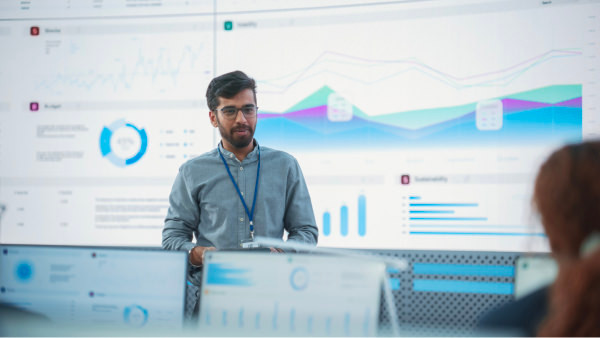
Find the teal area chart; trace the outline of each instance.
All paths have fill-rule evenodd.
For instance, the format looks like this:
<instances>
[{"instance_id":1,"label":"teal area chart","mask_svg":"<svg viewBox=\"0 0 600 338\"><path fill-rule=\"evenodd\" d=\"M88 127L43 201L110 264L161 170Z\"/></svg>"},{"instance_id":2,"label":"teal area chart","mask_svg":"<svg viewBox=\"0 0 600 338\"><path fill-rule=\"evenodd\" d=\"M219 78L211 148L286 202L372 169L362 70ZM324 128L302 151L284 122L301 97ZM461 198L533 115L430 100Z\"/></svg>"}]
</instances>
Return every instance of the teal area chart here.
<instances>
[{"instance_id":1,"label":"teal area chart","mask_svg":"<svg viewBox=\"0 0 600 338\"><path fill-rule=\"evenodd\" d=\"M258 112L260 121L256 131L257 138L264 144L271 144L287 149L319 151L349 148L358 149L376 149L414 147L451 147L537 145L559 142L577 142L582 140L582 85L578 84L553 85L499 97L493 97L463 105L399 112L383 115L369 116L349 102L345 102L347 114L342 118L336 118L337 107L331 107L331 96L339 97L334 91L326 85L284 112ZM480 102L491 102L497 120L494 128L481 128L481 121L490 115L479 112Z\"/></svg>"}]
</instances>

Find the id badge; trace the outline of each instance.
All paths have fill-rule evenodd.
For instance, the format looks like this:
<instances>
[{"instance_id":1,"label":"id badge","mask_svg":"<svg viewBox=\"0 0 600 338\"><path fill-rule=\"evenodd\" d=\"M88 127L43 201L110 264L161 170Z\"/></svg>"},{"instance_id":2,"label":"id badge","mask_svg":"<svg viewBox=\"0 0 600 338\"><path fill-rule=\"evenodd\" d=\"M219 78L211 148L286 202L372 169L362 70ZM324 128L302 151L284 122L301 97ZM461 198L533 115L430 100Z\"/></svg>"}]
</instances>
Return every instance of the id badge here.
<instances>
[{"instance_id":1,"label":"id badge","mask_svg":"<svg viewBox=\"0 0 600 338\"><path fill-rule=\"evenodd\" d=\"M240 247L246 249L254 248L258 248L260 247L259 243L255 242L251 239L245 239L240 241Z\"/></svg>"}]
</instances>

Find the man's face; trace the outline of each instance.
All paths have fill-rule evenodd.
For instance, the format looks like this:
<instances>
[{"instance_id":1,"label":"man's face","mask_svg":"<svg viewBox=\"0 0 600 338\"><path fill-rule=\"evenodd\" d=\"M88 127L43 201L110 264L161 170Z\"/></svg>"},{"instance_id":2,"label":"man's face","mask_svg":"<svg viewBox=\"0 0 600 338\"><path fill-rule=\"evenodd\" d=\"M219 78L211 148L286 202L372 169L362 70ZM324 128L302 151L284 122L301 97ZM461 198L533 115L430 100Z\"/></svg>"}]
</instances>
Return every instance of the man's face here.
<instances>
[{"instance_id":1,"label":"man's face","mask_svg":"<svg viewBox=\"0 0 600 338\"><path fill-rule=\"evenodd\" d=\"M257 120L256 113L253 117L245 116L241 109L237 110L234 116L226 116L222 111L223 108L229 108L233 107L237 109L256 105L252 89L244 89L232 98L228 99L219 96L219 105L216 110L210 112L211 123L218 128L224 143L227 143L234 148L245 148L252 142ZM227 144L223 144L225 145L227 149Z\"/></svg>"}]
</instances>

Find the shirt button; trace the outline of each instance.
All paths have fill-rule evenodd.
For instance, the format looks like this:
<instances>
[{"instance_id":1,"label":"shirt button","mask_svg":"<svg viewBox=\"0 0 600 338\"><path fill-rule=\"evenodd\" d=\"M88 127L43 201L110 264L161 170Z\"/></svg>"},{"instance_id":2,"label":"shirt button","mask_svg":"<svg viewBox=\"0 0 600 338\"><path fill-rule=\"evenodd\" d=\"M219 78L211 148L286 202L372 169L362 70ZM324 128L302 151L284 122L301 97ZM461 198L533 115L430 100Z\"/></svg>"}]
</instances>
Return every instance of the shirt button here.
<instances>
[{"instance_id":1,"label":"shirt button","mask_svg":"<svg viewBox=\"0 0 600 338\"><path fill-rule=\"evenodd\" d=\"M243 171L243 167L240 167L240 170Z\"/></svg>"},{"instance_id":2,"label":"shirt button","mask_svg":"<svg viewBox=\"0 0 600 338\"><path fill-rule=\"evenodd\" d=\"M240 218L240 221L243 222L244 220L244 218Z\"/></svg>"},{"instance_id":3,"label":"shirt button","mask_svg":"<svg viewBox=\"0 0 600 338\"><path fill-rule=\"evenodd\" d=\"M241 192L242 197L244 194L244 192Z\"/></svg>"},{"instance_id":4,"label":"shirt button","mask_svg":"<svg viewBox=\"0 0 600 338\"><path fill-rule=\"evenodd\" d=\"M229 154L229 157L232 158L233 156L233 154Z\"/></svg>"}]
</instances>

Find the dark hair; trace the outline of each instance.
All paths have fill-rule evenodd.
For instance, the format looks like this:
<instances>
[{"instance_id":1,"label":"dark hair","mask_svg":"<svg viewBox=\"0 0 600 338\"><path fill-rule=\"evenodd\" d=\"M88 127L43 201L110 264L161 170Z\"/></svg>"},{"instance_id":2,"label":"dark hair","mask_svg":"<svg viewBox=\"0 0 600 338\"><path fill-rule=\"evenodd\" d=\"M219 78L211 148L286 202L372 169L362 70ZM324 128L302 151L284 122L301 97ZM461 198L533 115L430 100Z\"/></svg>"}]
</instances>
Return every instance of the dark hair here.
<instances>
[{"instance_id":1,"label":"dark hair","mask_svg":"<svg viewBox=\"0 0 600 338\"><path fill-rule=\"evenodd\" d=\"M600 248L582 257L580 253L581 246L589 236L600 232L600 141L565 146L553 153L542 166L535 182L534 203L538 210L553 252L559 263L559 274L551 289L549 315L539 328L538 334L542 336L600 336Z\"/></svg>"},{"instance_id":2,"label":"dark hair","mask_svg":"<svg viewBox=\"0 0 600 338\"><path fill-rule=\"evenodd\" d=\"M554 253L560 255L574 257L578 256L581 243L594 231L600 232L600 141L565 146L553 153L542 166L535 182L534 203L540 215Z\"/></svg>"},{"instance_id":3,"label":"dark hair","mask_svg":"<svg viewBox=\"0 0 600 338\"><path fill-rule=\"evenodd\" d=\"M232 98L240 92L246 89L251 89L254 94L254 99L256 103L256 85L255 80L249 77L243 72L238 70L218 76L211 81L206 92L206 96L207 104L210 110L213 111L219 106L219 97L227 98L228 99Z\"/></svg>"}]
</instances>

